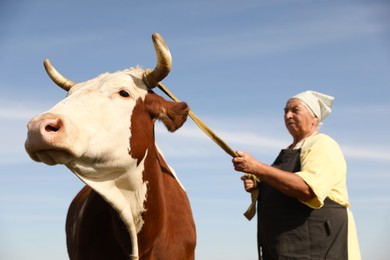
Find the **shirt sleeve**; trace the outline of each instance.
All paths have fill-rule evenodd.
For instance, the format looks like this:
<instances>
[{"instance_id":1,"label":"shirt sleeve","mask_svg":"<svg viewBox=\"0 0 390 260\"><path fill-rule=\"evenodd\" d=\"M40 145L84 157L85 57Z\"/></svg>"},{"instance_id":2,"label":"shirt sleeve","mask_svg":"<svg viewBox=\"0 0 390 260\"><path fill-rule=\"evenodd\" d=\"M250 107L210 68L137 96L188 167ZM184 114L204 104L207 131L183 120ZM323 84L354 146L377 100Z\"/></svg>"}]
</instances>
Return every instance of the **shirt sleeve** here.
<instances>
[{"instance_id":1,"label":"shirt sleeve","mask_svg":"<svg viewBox=\"0 0 390 260\"><path fill-rule=\"evenodd\" d=\"M301 171L296 172L309 186L315 194L314 198L308 201L300 201L303 203L312 208L321 208L324 204L324 200L328 197L344 205L348 198L342 199L346 196L346 165L344 157L339 146L333 139L326 135L322 134L317 134L306 141L302 148L301 155Z\"/></svg>"}]
</instances>

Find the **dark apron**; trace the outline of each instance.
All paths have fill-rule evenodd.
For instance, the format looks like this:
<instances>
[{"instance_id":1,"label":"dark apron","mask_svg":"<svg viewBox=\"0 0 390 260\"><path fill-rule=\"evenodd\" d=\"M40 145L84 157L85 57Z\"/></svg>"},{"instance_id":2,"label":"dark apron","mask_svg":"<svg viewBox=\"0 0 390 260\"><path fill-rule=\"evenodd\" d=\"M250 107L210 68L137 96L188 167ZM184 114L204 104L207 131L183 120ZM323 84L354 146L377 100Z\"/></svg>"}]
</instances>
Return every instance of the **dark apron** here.
<instances>
[{"instance_id":1,"label":"dark apron","mask_svg":"<svg viewBox=\"0 0 390 260\"><path fill-rule=\"evenodd\" d=\"M324 206L319 209L313 209L305 205L294 198L286 195L266 184L261 182L259 186L260 190L260 194L258 202L258 235L259 259L269 260L278 259L335 259L339 260L348 259L347 234L347 216L346 207L327 198L324 202ZM282 150L272 166L288 172L297 172L301 170L300 159L300 149L286 149Z\"/></svg>"}]
</instances>

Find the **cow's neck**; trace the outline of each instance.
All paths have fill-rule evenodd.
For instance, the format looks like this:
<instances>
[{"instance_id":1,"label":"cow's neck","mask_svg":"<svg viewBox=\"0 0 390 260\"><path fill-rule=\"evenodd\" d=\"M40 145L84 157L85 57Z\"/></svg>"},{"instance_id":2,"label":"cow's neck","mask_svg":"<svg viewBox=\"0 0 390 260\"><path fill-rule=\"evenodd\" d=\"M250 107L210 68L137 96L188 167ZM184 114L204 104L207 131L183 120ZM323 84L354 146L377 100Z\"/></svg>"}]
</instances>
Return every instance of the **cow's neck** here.
<instances>
[{"instance_id":1,"label":"cow's neck","mask_svg":"<svg viewBox=\"0 0 390 260\"><path fill-rule=\"evenodd\" d=\"M101 170L95 174L100 178L92 178L85 174L86 169L84 169L80 166L74 166L70 168L80 179L103 197L105 201L109 203L116 211L126 226L130 235L133 247L132 251L135 258L138 256L138 247L137 234L141 229L143 225L142 213L145 211L144 204L146 198L147 188L147 184L143 179L143 175L146 165L145 163L150 155L148 151L147 151L143 159L139 160L134 159L132 163L129 164L127 168L111 170ZM155 158L155 151L151 151Z\"/></svg>"}]
</instances>

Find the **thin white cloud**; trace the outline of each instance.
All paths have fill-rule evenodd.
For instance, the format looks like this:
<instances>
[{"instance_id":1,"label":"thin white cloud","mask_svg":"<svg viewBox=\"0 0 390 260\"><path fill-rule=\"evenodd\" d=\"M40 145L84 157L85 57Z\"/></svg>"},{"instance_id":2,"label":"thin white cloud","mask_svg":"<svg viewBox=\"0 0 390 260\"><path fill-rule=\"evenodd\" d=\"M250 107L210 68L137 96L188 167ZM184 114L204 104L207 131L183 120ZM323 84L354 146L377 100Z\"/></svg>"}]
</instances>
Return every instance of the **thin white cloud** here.
<instances>
[{"instance_id":1,"label":"thin white cloud","mask_svg":"<svg viewBox=\"0 0 390 260\"><path fill-rule=\"evenodd\" d=\"M233 147L251 147L251 150L265 151L269 149L281 149L287 146L290 140L286 139L281 139L278 133L274 135L268 134L259 134L257 129L250 129L246 128L245 131L236 132L226 131L218 131L218 135L226 142ZM169 152L170 156L175 156L175 152L178 145L181 146L181 145L192 148L190 150L186 150L185 154L179 151L177 155L181 157L185 156L206 157L210 156L210 152L201 147L205 144L206 135L194 125L192 126L188 126L182 129L173 137L163 136L170 139L172 150L165 146L165 152ZM381 147L347 144L343 144L342 149L345 156L351 159L358 159L360 160L390 162L390 154L388 153ZM157 130L158 134L168 135L166 131Z\"/></svg>"},{"instance_id":2,"label":"thin white cloud","mask_svg":"<svg viewBox=\"0 0 390 260\"><path fill-rule=\"evenodd\" d=\"M359 207L371 210L375 209L378 210L383 210L383 206L386 205L390 205L390 193L385 193L387 194L381 194L381 196L376 196L368 197L363 195L355 198L353 202L354 202L354 207L357 208Z\"/></svg>"},{"instance_id":3,"label":"thin white cloud","mask_svg":"<svg viewBox=\"0 0 390 260\"><path fill-rule=\"evenodd\" d=\"M28 161L29 159L24 150L24 143L27 131L26 126L28 120L39 113L44 112L40 108L19 106L8 103L6 107L0 105L0 118L3 122L0 132L0 140L2 144L0 148L0 163L5 163L21 161ZM160 146L164 147L163 152L172 156L182 158L188 157L211 158L217 156L214 151L209 149L212 142L194 123L188 123L175 133L169 133L163 126L159 125L156 128L156 133L163 136L157 137L157 142ZM253 118L238 118L235 120L229 119L233 122L239 122L235 127L228 130L213 129L218 136L234 149L243 147L258 151L266 151L270 149L280 149L286 146L290 140L286 138L284 139L280 137L280 131L277 132L273 131L259 133L257 127L250 123ZM390 161L390 154L385 151L383 146L367 145L361 145L357 146L353 144L343 143L342 148L346 157L353 159L362 159L372 161ZM368 107L364 109L367 114L379 112L386 113L382 106L378 107ZM227 126L223 119L210 117L206 119L214 125ZM349 110L356 111L362 108L357 109L351 108L345 108L346 114ZM245 129L241 129L236 126L246 125ZM177 148L182 146L182 150Z\"/></svg>"},{"instance_id":4,"label":"thin white cloud","mask_svg":"<svg viewBox=\"0 0 390 260\"><path fill-rule=\"evenodd\" d=\"M8 107L6 108L2 107L2 109L0 106L0 119L3 120L21 120L25 121L31 119L32 117L43 111L33 110L29 110L28 108L24 107L20 107L12 108Z\"/></svg>"},{"instance_id":5,"label":"thin white cloud","mask_svg":"<svg viewBox=\"0 0 390 260\"><path fill-rule=\"evenodd\" d=\"M37 115L43 112L47 109L49 105L45 106L41 103L32 103L28 101L20 100L15 100L17 99L12 100L1 98L0 101L0 120L10 120L14 121L17 120L27 122L32 118ZM8 125L4 123L4 126Z\"/></svg>"},{"instance_id":6,"label":"thin white cloud","mask_svg":"<svg viewBox=\"0 0 390 260\"><path fill-rule=\"evenodd\" d=\"M388 150L385 150L381 148L364 147L360 146L354 146L346 145L341 147L343 151L345 156L352 159L361 159L371 161L377 161L390 162L390 153L388 153Z\"/></svg>"},{"instance_id":7,"label":"thin white cloud","mask_svg":"<svg viewBox=\"0 0 390 260\"><path fill-rule=\"evenodd\" d=\"M30 160L24 149L24 144L27 134L27 123L32 118L44 110L34 106L29 106L28 104L15 101L0 100L0 119L2 123L0 129L0 164L9 163L28 162Z\"/></svg>"},{"instance_id":8,"label":"thin white cloud","mask_svg":"<svg viewBox=\"0 0 390 260\"><path fill-rule=\"evenodd\" d=\"M378 4L367 4L350 6L346 5L336 9L313 9L311 15L307 15L306 9L305 15L299 16L299 11L294 15L290 15L285 18L290 21L279 24L275 23L261 27L250 27L237 31L229 31L215 35L204 35L186 36L180 40L183 44L190 45L193 50L199 49L203 51L209 51L204 56L216 55L229 58L236 57L242 57L258 55L266 55L298 49L315 45L340 41L346 39L351 39L373 35L382 34L390 29L386 22L376 17L384 14L383 6Z\"/></svg>"},{"instance_id":9,"label":"thin white cloud","mask_svg":"<svg viewBox=\"0 0 390 260\"><path fill-rule=\"evenodd\" d=\"M368 104L360 104L359 107L353 106L341 106L337 108L338 110L337 112L339 117L350 117L348 118L355 117L365 118L367 117L386 118L390 118L390 103L376 103L374 100L372 103Z\"/></svg>"},{"instance_id":10,"label":"thin white cloud","mask_svg":"<svg viewBox=\"0 0 390 260\"><path fill-rule=\"evenodd\" d=\"M1 41L0 42L0 49L3 51L11 51L16 50L16 51L29 49L33 49L37 51L51 49L54 45L57 48L64 46L78 46L87 45L95 42L104 40L105 36L103 32L97 33L92 32L90 33L77 33L73 32L68 34L40 35L32 35L27 39L22 40L15 38L7 38Z\"/></svg>"}]
</instances>

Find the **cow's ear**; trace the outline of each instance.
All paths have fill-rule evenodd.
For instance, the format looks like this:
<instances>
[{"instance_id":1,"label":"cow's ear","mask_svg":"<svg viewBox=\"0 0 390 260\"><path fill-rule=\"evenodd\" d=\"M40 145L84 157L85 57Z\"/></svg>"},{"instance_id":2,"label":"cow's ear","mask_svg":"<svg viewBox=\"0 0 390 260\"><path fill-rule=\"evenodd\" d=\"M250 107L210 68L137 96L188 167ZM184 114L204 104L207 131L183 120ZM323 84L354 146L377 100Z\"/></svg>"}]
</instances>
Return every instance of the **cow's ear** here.
<instances>
[{"instance_id":1,"label":"cow's ear","mask_svg":"<svg viewBox=\"0 0 390 260\"><path fill-rule=\"evenodd\" d=\"M183 125L187 118L189 111L188 105L184 102L172 102L166 100L154 93L150 93L146 96L145 103L146 107L152 118L154 120L158 119L162 121L169 131L174 132Z\"/></svg>"}]
</instances>

